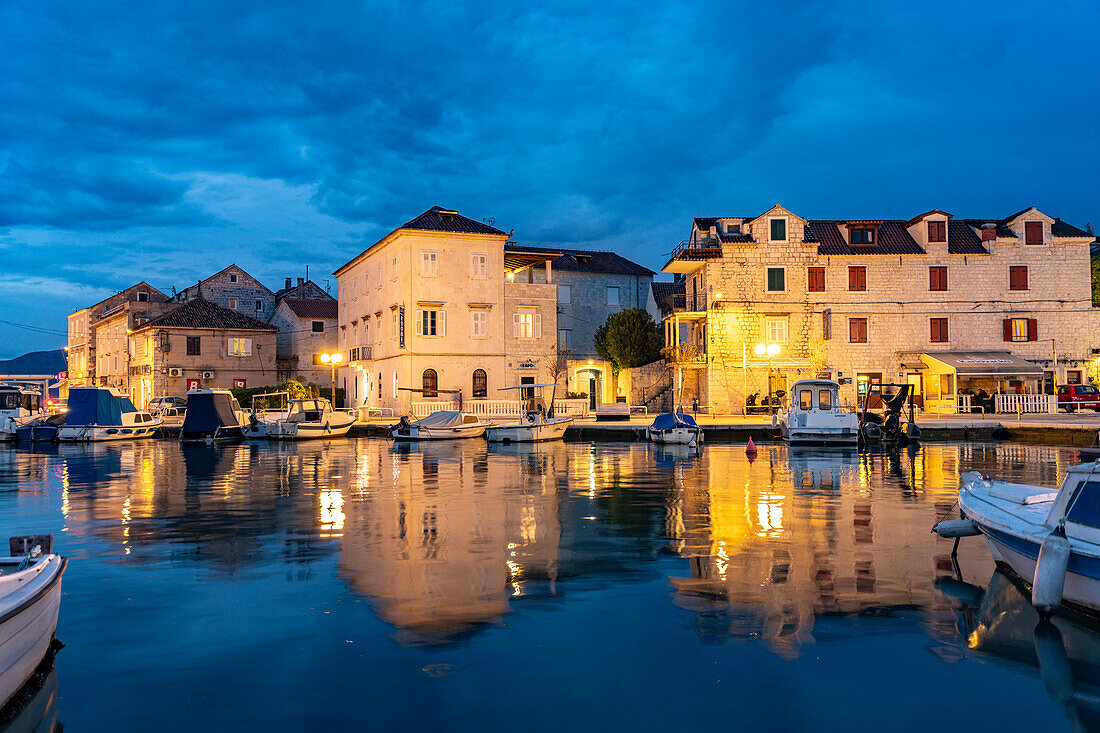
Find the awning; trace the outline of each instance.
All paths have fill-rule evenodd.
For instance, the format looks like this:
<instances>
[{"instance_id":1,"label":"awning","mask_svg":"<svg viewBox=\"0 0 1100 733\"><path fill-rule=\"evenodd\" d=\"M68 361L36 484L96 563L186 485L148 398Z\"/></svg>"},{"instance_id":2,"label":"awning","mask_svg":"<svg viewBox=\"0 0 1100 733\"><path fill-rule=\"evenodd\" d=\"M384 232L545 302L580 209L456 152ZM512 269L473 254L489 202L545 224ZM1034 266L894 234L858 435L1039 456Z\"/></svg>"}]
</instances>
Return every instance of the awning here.
<instances>
[{"instance_id":1,"label":"awning","mask_svg":"<svg viewBox=\"0 0 1100 733\"><path fill-rule=\"evenodd\" d=\"M922 359L927 366L930 359L955 370L959 377L998 377L1002 378L1028 376L1041 377L1044 373L1042 367L1008 351L945 351L922 354Z\"/></svg>"}]
</instances>

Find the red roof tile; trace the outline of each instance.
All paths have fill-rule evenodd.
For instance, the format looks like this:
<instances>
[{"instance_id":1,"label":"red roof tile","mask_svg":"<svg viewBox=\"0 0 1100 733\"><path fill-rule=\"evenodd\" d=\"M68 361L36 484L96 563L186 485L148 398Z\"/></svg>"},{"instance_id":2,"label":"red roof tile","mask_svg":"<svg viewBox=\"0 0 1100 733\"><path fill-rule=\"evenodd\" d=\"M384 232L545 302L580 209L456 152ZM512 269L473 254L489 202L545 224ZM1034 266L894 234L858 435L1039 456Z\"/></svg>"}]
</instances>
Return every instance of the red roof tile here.
<instances>
[{"instance_id":1,"label":"red roof tile","mask_svg":"<svg viewBox=\"0 0 1100 733\"><path fill-rule=\"evenodd\" d=\"M302 299L285 298L282 302L286 304L297 317L301 318L324 319L336 319L338 315L338 303L334 300Z\"/></svg>"}]
</instances>

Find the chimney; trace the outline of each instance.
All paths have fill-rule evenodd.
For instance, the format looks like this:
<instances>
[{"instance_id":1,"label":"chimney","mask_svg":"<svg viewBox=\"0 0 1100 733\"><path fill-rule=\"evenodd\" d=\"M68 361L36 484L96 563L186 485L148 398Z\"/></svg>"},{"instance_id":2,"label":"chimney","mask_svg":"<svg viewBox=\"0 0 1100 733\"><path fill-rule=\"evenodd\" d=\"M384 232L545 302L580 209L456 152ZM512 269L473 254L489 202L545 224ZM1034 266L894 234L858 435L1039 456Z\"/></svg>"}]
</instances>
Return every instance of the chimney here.
<instances>
[{"instance_id":1,"label":"chimney","mask_svg":"<svg viewBox=\"0 0 1100 733\"><path fill-rule=\"evenodd\" d=\"M285 284L284 289L288 290L291 288L292 284L292 278L290 277L286 277L285 280Z\"/></svg>"},{"instance_id":2,"label":"chimney","mask_svg":"<svg viewBox=\"0 0 1100 733\"><path fill-rule=\"evenodd\" d=\"M996 239L996 224L992 223L986 223L982 225L981 234L981 241L984 242L992 241Z\"/></svg>"},{"instance_id":3,"label":"chimney","mask_svg":"<svg viewBox=\"0 0 1100 733\"><path fill-rule=\"evenodd\" d=\"M300 299L304 297L304 286L305 280L301 277L297 277L297 297Z\"/></svg>"}]
</instances>

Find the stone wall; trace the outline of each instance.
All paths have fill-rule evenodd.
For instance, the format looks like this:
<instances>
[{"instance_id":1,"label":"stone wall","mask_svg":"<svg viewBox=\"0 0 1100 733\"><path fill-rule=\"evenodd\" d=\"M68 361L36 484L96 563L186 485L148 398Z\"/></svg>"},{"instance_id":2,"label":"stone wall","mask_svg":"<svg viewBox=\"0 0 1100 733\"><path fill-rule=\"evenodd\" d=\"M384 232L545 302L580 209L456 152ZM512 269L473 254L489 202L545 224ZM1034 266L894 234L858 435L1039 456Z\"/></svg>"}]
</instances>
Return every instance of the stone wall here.
<instances>
[{"instance_id":1,"label":"stone wall","mask_svg":"<svg viewBox=\"0 0 1100 733\"><path fill-rule=\"evenodd\" d=\"M226 308L233 309L243 314L265 321L271 318L276 306L275 296L270 290L238 267L232 266L204 280L199 284L186 288L177 295L176 300L182 303L200 296L204 299Z\"/></svg>"}]
</instances>

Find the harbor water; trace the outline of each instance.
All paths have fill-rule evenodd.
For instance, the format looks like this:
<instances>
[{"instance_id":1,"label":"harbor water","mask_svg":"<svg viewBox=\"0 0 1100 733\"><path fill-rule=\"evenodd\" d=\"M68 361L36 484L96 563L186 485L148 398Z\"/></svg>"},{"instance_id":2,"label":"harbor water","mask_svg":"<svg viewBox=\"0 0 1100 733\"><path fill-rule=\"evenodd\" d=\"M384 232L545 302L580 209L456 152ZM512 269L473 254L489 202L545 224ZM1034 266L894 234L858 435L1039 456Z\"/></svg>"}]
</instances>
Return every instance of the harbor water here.
<instances>
[{"instance_id":1,"label":"harbor water","mask_svg":"<svg viewBox=\"0 0 1100 733\"><path fill-rule=\"evenodd\" d=\"M963 538L955 563L951 543L928 532L952 508L964 470L1055 487L1076 455L1067 448L995 443L931 444L895 454L763 446L754 461L738 445L707 445L700 451L627 442L496 446L477 440L401 445L367 438L326 442L182 448L172 440L0 450L0 534L53 533L55 550L69 557L57 637L64 646L27 711L45 710L69 730L527 730L984 730L1092 728L1100 718L1100 635L1090 623L1062 617L1044 631L1014 580L998 573L982 537Z\"/></svg>"}]
</instances>

